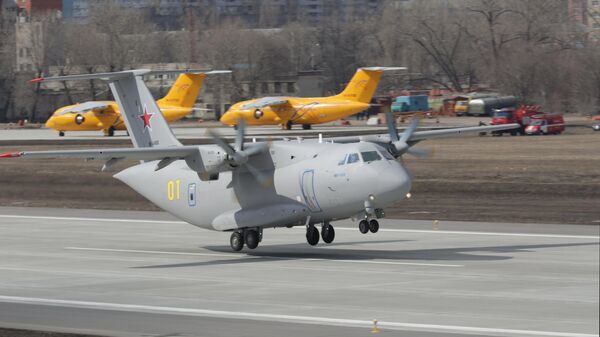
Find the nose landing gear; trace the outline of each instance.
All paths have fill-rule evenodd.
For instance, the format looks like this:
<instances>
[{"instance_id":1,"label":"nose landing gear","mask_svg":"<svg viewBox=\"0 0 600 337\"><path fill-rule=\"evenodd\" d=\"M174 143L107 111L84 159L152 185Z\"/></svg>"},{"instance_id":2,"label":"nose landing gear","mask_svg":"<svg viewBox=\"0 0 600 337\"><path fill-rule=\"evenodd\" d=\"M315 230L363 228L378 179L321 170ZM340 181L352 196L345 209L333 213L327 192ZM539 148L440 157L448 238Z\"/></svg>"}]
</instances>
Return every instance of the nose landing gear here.
<instances>
[{"instance_id":1,"label":"nose landing gear","mask_svg":"<svg viewBox=\"0 0 600 337\"><path fill-rule=\"evenodd\" d=\"M324 222L324 223L321 230L321 235L324 242L328 244L332 242L334 242L333 241L335 237L335 231L332 225L328 222Z\"/></svg>"},{"instance_id":2,"label":"nose landing gear","mask_svg":"<svg viewBox=\"0 0 600 337\"><path fill-rule=\"evenodd\" d=\"M360 221L358 226L361 233L364 234L368 233L369 231L372 233L377 233L379 229L379 223L376 219L366 220L368 219L364 219Z\"/></svg>"},{"instance_id":3,"label":"nose landing gear","mask_svg":"<svg viewBox=\"0 0 600 337\"><path fill-rule=\"evenodd\" d=\"M306 237L307 241L311 246L315 246L318 243L319 239L319 232L317 228L313 225L312 224L307 227Z\"/></svg>"}]
</instances>

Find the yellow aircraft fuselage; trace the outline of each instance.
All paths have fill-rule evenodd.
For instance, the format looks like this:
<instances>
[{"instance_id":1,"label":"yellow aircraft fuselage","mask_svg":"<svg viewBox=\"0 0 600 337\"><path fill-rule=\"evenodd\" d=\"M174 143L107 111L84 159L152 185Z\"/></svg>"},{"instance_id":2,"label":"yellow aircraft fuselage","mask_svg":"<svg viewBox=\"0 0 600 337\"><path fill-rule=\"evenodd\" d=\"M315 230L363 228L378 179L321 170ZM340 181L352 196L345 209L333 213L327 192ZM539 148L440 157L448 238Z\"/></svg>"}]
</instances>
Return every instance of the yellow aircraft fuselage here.
<instances>
[{"instance_id":1,"label":"yellow aircraft fuselage","mask_svg":"<svg viewBox=\"0 0 600 337\"><path fill-rule=\"evenodd\" d=\"M325 123L341 119L365 110L369 107L368 103L346 100L340 100L333 97L312 98L286 97L289 104L273 106L269 106L259 109L263 113L260 116L255 113L255 109L244 109L243 106L252 100L239 102L231 106L227 113L222 116L220 120L223 124L231 126L235 125L239 119L245 119L246 124L251 125L285 125L289 120L296 124L316 124Z\"/></svg>"},{"instance_id":2,"label":"yellow aircraft fuselage","mask_svg":"<svg viewBox=\"0 0 600 337\"><path fill-rule=\"evenodd\" d=\"M397 68L375 67L371 68L359 68L344 90L339 94L334 96L305 98L295 97L270 97L239 102L231 106L229 110L219 119L224 125L235 126L240 119L244 119L247 125L281 125L290 128L292 124L301 124L305 126L329 122L344 118L368 109L371 100L375 92L383 71L401 69Z\"/></svg>"},{"instance_id":3,"label":"yellow aircraft fuselage","mask_svg":"<svg viewBox=\"0 0 600 337\"><path fill-rule=\"evenodd\" d=\"M45 126L58 131L61 136L67 131L95 131L102 130L105 134L112 135L114 130L126 130L126 126L120 114L118 104L114 101L95 101L72 105L59 108L53 114L47 121ZM204 73L192 74L194 73L180 74L179 76L165 97L156 102L167 122L173 122L183 118L191 113L205 77Z\"/></svg>"},{"instance_id":4,"label":"yellow aircraft fuselage","mask_svg":"<svg viewBox=\"0 0 600 337\"><path fill-rule=\"evenodd\" d=\"M105 101L107 108L100 110L90 110L74 114L69 113L65 114L60 114L64 111L78 106L74 105L67 106L57 109L47 121L45 126L60 132L71 131L97 131L102 130L106 131L112 127L115 130L126 130L126 126L120 115L118 104L114 101ZM192 108L165 105L159 103L158 105L162 112L167 122L173 122L183 118L191 113Z\"/></svg>"}]
</instances>

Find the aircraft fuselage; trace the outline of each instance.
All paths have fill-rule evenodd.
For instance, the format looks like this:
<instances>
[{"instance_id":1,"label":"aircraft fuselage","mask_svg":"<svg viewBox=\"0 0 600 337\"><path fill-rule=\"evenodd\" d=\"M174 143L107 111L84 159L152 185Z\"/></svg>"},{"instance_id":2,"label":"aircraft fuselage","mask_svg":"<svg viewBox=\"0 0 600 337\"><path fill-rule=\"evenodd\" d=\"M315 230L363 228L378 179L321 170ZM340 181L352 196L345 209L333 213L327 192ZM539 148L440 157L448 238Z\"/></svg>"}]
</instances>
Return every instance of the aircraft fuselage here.
<instances>
[{"instance_id":1,"label":"aircraft fuselage","mask_svg":"<svg viewBox=\"0 0 600 337\"><path fill-rule=\"evenodd\" d=\"M184 160L179 160L160 170L155 171L157 161L143 163L120 172L114 176L128 185L155 204L174 215L196 226L220 231L251 227L274 227L302 225L307 222L314 223L365 215L367 211L384 208L404 198L410 189L412 179L404 167L387 153L385 149L372 143L343 144L289 141L272 143L268 153L251 158L252 164L270 176L272 182L267 184L258 180L248 171L241 168L220 173L218 179L207 181L201 180L196 172L190 169ZM208 145L203 147L219 151L219 147Z\"/></svg>"}]
</instances>

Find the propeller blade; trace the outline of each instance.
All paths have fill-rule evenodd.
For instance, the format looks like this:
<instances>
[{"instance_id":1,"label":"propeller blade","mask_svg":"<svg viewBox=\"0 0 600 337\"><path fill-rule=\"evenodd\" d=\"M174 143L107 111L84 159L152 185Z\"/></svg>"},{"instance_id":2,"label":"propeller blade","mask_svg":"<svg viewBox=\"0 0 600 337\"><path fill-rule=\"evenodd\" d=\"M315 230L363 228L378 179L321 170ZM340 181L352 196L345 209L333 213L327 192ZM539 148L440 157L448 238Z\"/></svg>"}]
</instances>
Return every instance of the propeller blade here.
<instances>
[{"instance_id":1,"label":"propeller blade","mask_svg":"<svg viewBox=\"0 0 600 337\"><path fill-rule=\"evenodd\" d=\"M386 122L388 129L389 134L390 136L390 140L391 142L395 142L399 140L398 133L396 127L394 118L392 113L390 112L386 112L385 115Z\"/></svg>"},{"instance_id":2,"label":"propeller blade","mask_svg":"<svg viewBox=\"0 0 600 337\"><path fill-rule=\"evenodd\" d=\"M206 133L212 138L216 145L217 145L223 149L231 158L235 155L235 150L217 133L211 129L208 129Z\"/></svg>"},{"instance_id":3,"label":"propeller blade","mask_svg":"<svg viewBox=\"0 0 600 337\"><path fill-rule=\"evenodd\" d=\"M421 158L426 158L431 156L433 151L429 149L419 148L408 148L405 152L416 157Z\"/></svg>"},{"instance_id":4,"label":"propeller blade","mask_svg":"<svg viewBox=\"0 0 600 337\"><path fill-rule=\"evenodd\" d=\"M258 169L252 165L248 163L244 165L248 170L257 180L261 185L266 186L264 187L270 186L274 183L271 177L262 171Z\"/></svg>"},{"instance_id":5,"label":"propeller blade","mask_svg":"<svg viewBox=\"0 0 600 337\"><path fill-rule=\"evenodd\" d=\"M240 151L244 150L244 146L245 126L245 120L241 117L237 122L237 131L235 141L235 149L236 151Z\"/></svg>"},{"instance_id":6,"label":"propeller blade","mask_svg":"<svg viewBox=\"0 0 600 337\"><path fill-rule=\"evenodd\" d=\"M410 138L415 131L417 127L419 122L419 118L413 118L410 123L407 129L403 131L401 138L398 140L405 143L407 143Z\"/></svg>"},{"instance_id":7,"label":"propeller blade","mask_svg":"<svg viewBox=\"0 0 600 337\"><path fill-rule=\"evenodd\" d=\"M269 145L270 144L264 143L255 143L257 144L252 144L247 148L243 151L246 155L251 156L262 153L268 151Z\"/></svg>"}]
</instances>

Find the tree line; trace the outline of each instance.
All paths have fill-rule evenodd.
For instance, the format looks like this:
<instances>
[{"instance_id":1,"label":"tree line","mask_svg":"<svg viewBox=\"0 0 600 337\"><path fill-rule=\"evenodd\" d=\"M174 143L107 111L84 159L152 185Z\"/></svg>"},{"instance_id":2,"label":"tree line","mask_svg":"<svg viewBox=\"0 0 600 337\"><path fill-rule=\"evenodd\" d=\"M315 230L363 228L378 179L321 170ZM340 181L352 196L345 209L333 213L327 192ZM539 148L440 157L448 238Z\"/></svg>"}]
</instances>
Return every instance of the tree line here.
<instances>
[{"instance_id":1,"label":"tree line","mask_svg":"<svg viewBox=\"0 0 600 337\"><path fill-rule=\"evenodd\" d=\"M230 79L213 79L229 92L233 101L247 98L239 83L251 83L305 70L322 70L326 80L326 88L333 92L341 89L359 66L407 66L408 74L384 77L379 90L428 88L433 86L459 93L487 88L504 94L517 96L523 103L544 105L548 111L594 113L600 109L600 45L594 38L594 32L570 18L566 0L420 0L401 7L394 1L384 2L376 13L338 13L334 10L324 19L305 18L281 19L267 9L261 9L259 19L250 23L238 18L215 22L213 11L199 7L182 12L177 28L159 23L150 11L122 9L110 1L91 9L89 17L83 21L64 20L51 15L31 19L29 31L22 32L5 12L0 20L0 120L8 114L35 117L45 97L43 87L27 84L25 79L44 74L51 66L62 74L78 72L118 71L150 63L184 63L205 65L213 68L234 70ZM67 85L59 98L53 96L51 104L67 104L79 100L106 99L108 94L104 84L90 80L89 90L74 98ZM30 38L32 67L28 70L15 69L15 38ZM250 93L260 94L251 84Z\"/></svg>"}]
</instances>

